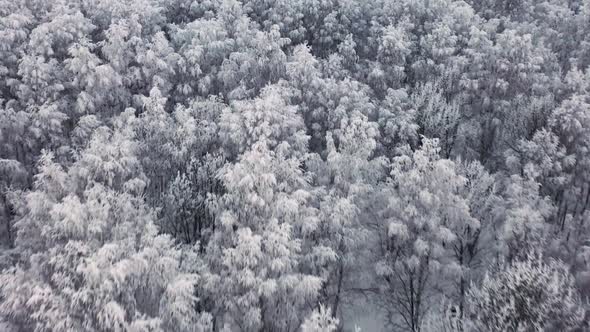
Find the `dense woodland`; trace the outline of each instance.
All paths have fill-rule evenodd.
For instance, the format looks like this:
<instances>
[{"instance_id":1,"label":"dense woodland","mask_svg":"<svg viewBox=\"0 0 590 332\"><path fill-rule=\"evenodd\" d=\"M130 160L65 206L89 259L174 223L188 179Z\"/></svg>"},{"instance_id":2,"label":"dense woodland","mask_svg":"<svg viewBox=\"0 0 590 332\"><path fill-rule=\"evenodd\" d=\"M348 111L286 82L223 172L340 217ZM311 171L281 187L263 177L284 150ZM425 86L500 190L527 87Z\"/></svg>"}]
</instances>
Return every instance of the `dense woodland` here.
<instances>
[{"instance_id":1,"label":"dense woodland","mask_svg":"<svg viewBox=\"0 0 590 332\"><path fill-rule=\"evenodd\" d=\"M0 0L0 331L50 332L83 331L203 331L326 332L333 331L589 331L590 311L590 0Z\"/></svg>"}]
</instances>

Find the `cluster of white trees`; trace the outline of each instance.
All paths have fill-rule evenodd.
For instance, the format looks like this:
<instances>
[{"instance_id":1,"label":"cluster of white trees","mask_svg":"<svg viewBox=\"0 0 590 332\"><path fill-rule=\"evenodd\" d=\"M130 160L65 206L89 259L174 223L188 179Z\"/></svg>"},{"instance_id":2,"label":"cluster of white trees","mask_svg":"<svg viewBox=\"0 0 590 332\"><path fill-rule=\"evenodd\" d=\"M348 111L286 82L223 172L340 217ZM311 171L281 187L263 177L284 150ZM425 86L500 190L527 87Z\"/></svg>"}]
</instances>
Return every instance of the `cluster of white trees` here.
<instances>
[{"instance_id":1,"label":"cluster of white trees","mask_svg":"<svg viewBox=\"0 0 590 332\"><path fill-rule=\"evenodd\" d=\"M370 328L399 331L582 331L590 329L590 27L590 2L583 0L0 0L0 331L253 331L280 332L359 331L356 322L368 306L378 321Z\"/></svg>"}]
</instances>

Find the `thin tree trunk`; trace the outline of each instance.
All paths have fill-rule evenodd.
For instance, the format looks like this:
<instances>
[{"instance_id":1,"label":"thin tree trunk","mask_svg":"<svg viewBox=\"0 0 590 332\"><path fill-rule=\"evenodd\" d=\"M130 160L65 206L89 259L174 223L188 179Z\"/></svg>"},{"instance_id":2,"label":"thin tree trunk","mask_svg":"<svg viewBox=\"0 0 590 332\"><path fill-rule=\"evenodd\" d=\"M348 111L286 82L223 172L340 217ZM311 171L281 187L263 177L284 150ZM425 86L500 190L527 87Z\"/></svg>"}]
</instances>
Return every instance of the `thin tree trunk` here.
<instances>
[{"instance_id":1,"label":"thin tree trunk","mask_svg":"<svg viewBox=\"0 0 590 332\"><path fill-rule=\"evenodd\" d=\"M342 285L343 277L343 264L344 263L340 262L338 270L338 275L337 292L335 297L332 315L335 319L336 318L340 300L341 294Z\"/></svg>"}]
</instances>

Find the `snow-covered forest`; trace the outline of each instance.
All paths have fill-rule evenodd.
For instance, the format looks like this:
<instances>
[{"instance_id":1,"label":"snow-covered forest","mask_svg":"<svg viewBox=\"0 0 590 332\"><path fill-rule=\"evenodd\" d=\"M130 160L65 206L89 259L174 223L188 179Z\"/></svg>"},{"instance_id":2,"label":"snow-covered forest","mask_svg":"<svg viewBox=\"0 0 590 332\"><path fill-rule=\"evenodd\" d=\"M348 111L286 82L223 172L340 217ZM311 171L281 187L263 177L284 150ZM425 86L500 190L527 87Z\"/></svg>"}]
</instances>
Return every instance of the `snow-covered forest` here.
<instances>
[{"instance_id":1,"label":"snow-covered forest","mask_svg":"<svg viewBox=\"0 0 590 332\"><path fill-rule=\"evenodd\" d=\"M590 331L590 0L0 0L0 332L170 332L501 331Z\"/></svg>"}]
</instances>

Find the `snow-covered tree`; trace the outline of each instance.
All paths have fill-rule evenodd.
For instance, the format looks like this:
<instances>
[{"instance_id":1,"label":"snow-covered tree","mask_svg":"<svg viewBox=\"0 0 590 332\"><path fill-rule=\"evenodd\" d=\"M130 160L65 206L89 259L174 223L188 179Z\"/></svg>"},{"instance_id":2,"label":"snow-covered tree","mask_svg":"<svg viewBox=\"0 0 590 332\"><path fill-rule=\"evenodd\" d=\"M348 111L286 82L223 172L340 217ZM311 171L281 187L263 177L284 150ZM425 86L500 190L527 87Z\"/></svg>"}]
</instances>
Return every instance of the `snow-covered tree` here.
<instances>
[{"instance_id":1,"label":"snow-covered tree","mask_svg":"<svg viewBox=\"0 0 590 332\"><path fill-rule=\"evenodd\" d=\"M286 88L276 85L266 87L256 99L252 100L236 101L221 114L221 120L220 135L224 149L229 156L234 158L248 150L257 142L264 141L271 150L279 151L284 155L293 155L300 158L307 152L307 145L309 138L305 132L303 120L297 111L297 107L289 104L290 91Z\"/></svg>"},{"instance_id":2,"label":"snow-covered tree","mask_svg":"<svg viewBox=\"0 0 590 332\"><path fill-rule=\"evenodd\" d=\"M532 179L530 174L525 174L525 177L514 175L510 177L504 194L505 200L505 204L503 210L503 221L498 240L499 250L506 256L509 262L525 254L530 250L540 246L544 243L548 234L548 225L547 220L551 215L554 208L548 197L540 195L539 190L539 183Z\"/></svg>"},{"instance_id":3,"label":"snow-covered tree","mask_svg":"<svg viewBox=\"0 0 590 332\"><path fill-rule=\"evenodd\" d=\"M321 294L322 300L330 309L334 316L340 315L343 304L351 295L346 290L350 288L362 288L361 285L366 283L366 273L361 272L370 267L364 259L363 251L374 249L376 242L372 241L370 231L374 229L375 217L371 214L373 207L371 200L378 182L385 177L386 158L375 157L377 126L361 114L353 114L349 122L342 120L339 139L335 140L331 131L327 135L327 156L324 161L318 154L311 155L306 165L313 177L315 185L322 189L322 195L319 199L320 218L318 226L308 244L309 250L308 258L310 267L325 278Z\"/></svg>"},{"instance_id":4,"label":"snow-covered tree","mask_svg":"<svg viewBox=\"0 0 590 332\"><path fill-rule=\"evenodd\" d=\"M522 260L506 266L495 274L487 275L480 287L474 285L469 293L468 300L470 311L470 316L476 330L488 331L497 330L525 331L534 330L566 330L578 328L584 329L584 314L580 297L574 285L574 278L569 272L567 266L559 261L550 259L546 262L540 254L532 252L526 255Z\"/></svg>"},{"instance_id":5,"label":"snow-covered tree","mask_svg":"<svg viewBox=\"0 0 590 332\"><path fill-rule=\"evenodd\" d=\"M248 330L291 331L301 325L309 304L316 300L322 282L322 278L300 271L302 262L302 235L311 232L317 224L317 212L308 202L311 196L308 190L308 182L301 170L301 161L293 157L286 157L280 152L271 151L263 139L241 156L237 163L224 168L219 174L226 191L218 200L216 209L217 217L214 233L207 250L210 272L206 278L206 289L214 303L214 313L219 326L226 326L231 329Z\"/></svg>"},{"instance_id":6,"label":"snow-covered tree","mask_svg":"<svg viewBox=\"0 0 590 332\"><path fill-rule=\"evenodd\" d=\"M339 321L332 316L329 310L322 305L320 305L318 309L313 311L311 315L305 320L301 327L302 332L332 332L337 330Z\"/></svg>"},{"instance_id":7,"label":"snow-covered tree","mask_svg":"<svg viewBox=\"0 0 590 332\"><path fill-rule=\"evenodd\" d=\"M375 270L379 279L378 284L383 290L383 305L387 311L390 324L398 324L412 331L419 331L437 288L445 285L445 279L450 278L457 282L464 276L463 255L459 253L459 260L451 259L453 247L460 250L468 240L469 234L477 234L481 223L470 215L469 202L461 195L468 179L456 173L454 162L439 157L440 149L436 140L423 139L421 149L410 154L397 157L393 159L391 177L381 193L385 208L380 213L382 224L380 257L375 266Z\"/></svg>"}]
</instances>

